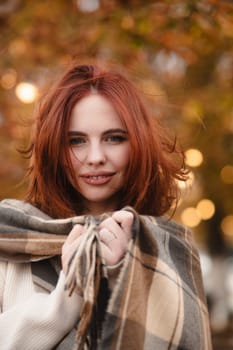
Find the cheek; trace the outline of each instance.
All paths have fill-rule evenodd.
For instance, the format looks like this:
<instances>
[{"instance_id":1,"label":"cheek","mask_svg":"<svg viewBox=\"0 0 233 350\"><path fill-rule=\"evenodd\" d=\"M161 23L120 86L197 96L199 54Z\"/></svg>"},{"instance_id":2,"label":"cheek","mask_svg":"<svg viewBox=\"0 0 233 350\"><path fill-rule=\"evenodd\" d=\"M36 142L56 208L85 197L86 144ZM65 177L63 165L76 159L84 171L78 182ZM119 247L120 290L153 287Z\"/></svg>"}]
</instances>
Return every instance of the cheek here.
<instances>
[{"instance_id":1,"label":"cheek","mask_svg":"<svg viewBox=\"0 0 233 350\"><path fill-rule=\"evenodd\" d=\"M117 158L118 164L119 167L122 168L127 168L128 164L129 164L130 156L130 148L129 146L124 148L119 153Z\"/></svg>"},{"instance_id":2,"label":"cheek","mask_svg":"<svg viewBox=\"0 0 233 350\"><path fill-rule=\"evenodd\" d=\"M70 151L70 159L71 165L74 171L75 172L76 172L80 169L81 165L81 163L78 159L73 153L74 152Z\"/></svg>"}]
</instances>

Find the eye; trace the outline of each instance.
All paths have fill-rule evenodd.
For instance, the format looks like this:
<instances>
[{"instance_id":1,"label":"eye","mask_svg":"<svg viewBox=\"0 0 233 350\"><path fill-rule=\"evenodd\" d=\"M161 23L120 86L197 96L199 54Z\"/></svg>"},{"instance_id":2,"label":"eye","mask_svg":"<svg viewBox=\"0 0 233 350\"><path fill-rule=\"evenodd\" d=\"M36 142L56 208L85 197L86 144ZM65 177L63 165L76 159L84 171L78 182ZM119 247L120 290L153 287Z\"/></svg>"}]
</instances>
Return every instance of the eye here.
<instances>
[{"instance_id":1,"label":"eye","mask_svg":"<svg viewBox=\"0 0 233 350\"><path fill-rule=\"evenodd\" d=\"M127 136L125 135L119 134L115 134L117 135L109 135L104 138L105 142L112 143L121 143L127 140Z\"/></svg>"},{"instance_id":2,"label":"eye","mask_svg":"<svg viewBox=\"0 0 233 350\"><path fill-rule=\"evenodd\" d=\"M69 140L69 144L72 146L77 146L82 145L86 143L86 139L83 137L78 136L76 137L71 137Z\"/></svg>"}]
</instances>

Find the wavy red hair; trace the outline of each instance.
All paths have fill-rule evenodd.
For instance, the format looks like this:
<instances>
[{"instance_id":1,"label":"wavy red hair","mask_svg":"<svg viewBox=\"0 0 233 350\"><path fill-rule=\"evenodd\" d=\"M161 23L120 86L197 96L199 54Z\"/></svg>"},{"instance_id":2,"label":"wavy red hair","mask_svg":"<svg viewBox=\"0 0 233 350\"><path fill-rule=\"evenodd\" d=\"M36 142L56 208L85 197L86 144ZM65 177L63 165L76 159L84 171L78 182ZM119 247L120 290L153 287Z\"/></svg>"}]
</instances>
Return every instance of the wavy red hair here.
<instances>
[{"instance_id":1,"label":"wavy red hair","mask_svg":"<svg viewBox=\"0 0 233 350\"><path fill-rule=\"evenodd\" d=\"M184 167L184 157L175 141L169 139L158 120L150 114L141 98L141 94L133 83L124 75L116 71L102 69L95 65L76 65L72 66L39 102L35 112L35 126L32 134L32 138L27 152L30 158L30 165L28 173L29 185L25 199L50 215L55 218L82 214L84 210L81 196L72 185L75 181L69 157L67 135L72 109L79 100L91 93L93 89L110 101L127 129L131 148L130 160L125 179L125 183L120 198L119 209L127 205L134 207L140 214L161 215L169 210L178 197L177 180L186 180L186 171ZM70 182L66 172L69 171L72 181Z\"/></svg>"}]
</instances>

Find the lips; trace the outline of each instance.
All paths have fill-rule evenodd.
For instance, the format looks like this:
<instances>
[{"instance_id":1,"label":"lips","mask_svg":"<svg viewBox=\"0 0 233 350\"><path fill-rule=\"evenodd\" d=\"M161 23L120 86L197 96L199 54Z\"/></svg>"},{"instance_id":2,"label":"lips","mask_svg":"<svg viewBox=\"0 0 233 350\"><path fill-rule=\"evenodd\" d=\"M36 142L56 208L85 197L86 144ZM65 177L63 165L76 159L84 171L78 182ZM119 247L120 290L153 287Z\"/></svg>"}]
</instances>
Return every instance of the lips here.
<instances>
[{"instance_id":1,"label":"lips","mask_svg":"<svg viewBox=\"0 0 233 350\"><path fill-rule=\"evenodd\" d=\"M115 173L100 173L96 174L88 174L80 175L84 182L91 185L102 185L108 183L111 179L114 174Z\"/></svg>"}]
</instances>

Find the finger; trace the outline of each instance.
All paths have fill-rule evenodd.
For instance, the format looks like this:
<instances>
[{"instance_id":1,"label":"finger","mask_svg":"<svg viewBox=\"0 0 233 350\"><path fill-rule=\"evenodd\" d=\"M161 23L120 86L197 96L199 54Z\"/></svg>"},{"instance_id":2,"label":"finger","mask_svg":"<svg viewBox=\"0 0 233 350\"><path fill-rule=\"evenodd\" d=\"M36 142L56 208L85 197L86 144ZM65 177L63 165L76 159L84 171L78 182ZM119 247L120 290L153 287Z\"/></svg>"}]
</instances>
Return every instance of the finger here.
<instances>
[{"instance_id":1,"label":"finger","mask_svg":"<svg viewBox=\"0 0 233 350\"><path fill-rule=\"evenodd\" d=\"M116 250L109 249L111 248L104 244L101 244L101 252L103 256L105 262L107 266L111 266L116 264L120 262L123 257L125 253L123 250L121 250L118 252L114 251Z\"/></svg>"},{"instance_id":2,"label":"finger","mask_svg":"<svg viewBox=\"0 0 233 350\"><path fill-rule=\"evenodd\" d=\"M104 220L100 223L99 228L100 230L104 228L112 232L116 235L121 235L122 233L122 229L118 223L112 217L108 217L108 218Z\"/></svg>"},{"instance_id":3,"label":"finger","mask_svg":"<svg viewBox=\"0 0 233 350\"><path fill-rule=\"evenodd\" d=\"M63 243L67 245L70 244L80 236L83 232L83 226L79 224L76 224L72 229L67 237L65 243Z\"/></svg>"},{"instance_id":4,"label":"finger","mask_svg":"<svg viewBox=\"0 0 233 350\"><path fill-rule=\"evenodd\" d=\"M110 246L110 243L114 240L118 239L118 236L113 232L104 227L105 228L100 229L99 232L99 237L100 241L109 246Z\"/></svg>"},{"instance_id":5,"label":"finger","mask_svg":"<svg viewBox=\"0 0 233 350\"><path fill-rule=\"evenodd\" d=\"M99 229L100 227L101 234L100 232L100 237L103 238L104 243L105 243L108 245L110 239L112 240L113 237L111 236L115 236L119 241L120 246L126 246L131 236L131 234L124 231L120 225L111 217L110 217L106 219L101 223ZM107 233L107 237L103 237L106 233L106 231L101 231L104 228L107 229L108 235Z\"/></svg>"},{"instance_id":6,"label":"finger","mask_svg":"<svg viewBox=\"0 0 233 350\"><path fill-rule=\"evenodd\" d=\"M112 218L118 223L126 234L127 234L128 238L131 238L132 236L132 228L134 217L133 213L125 210L119 210L121 211L117 211L112 214Z\"/></svg>"},{"instance_id":7,"label":"finger","mask_svg":"<svg viewBox=\"0 0 233 350\"><path fill-rule=\"evenodd\" d=\"M123 257L124 256L127 249L128 243L126 239L125 234L120 235L116 235L112 232L105 228L104 228L99 231L99 235L101 248L101 254L103 257L106 264L107 265L114 265L118 263Z\"/></svg>"},{"instance_id":8,"label":"finger","mask_svg":"<svg viewBox=\"0 0 233 350\"><path fill-rule=\"evenodd\" d=\"M128 240L126 236L126 235L122 229L120 229L121 233L117 235L105 227L100 230L98 234L101 248L101 254L103 257L106 264L107 265L112 265L116 264L120 261L121 261L126 252L128 244Z\"/></svg>"},{"instance_id":9,"label":"finger","mask_svg":"<svg viewBox=\"0 0 233 350\"><path fill-rule=\"evenodd\" d=\"M124 210L121 210L117 211L112 214L112 218L118 222L122 227L126 228L131 227L134 219L134 216L132 212Z\"/></svg>"}]
</instances>

